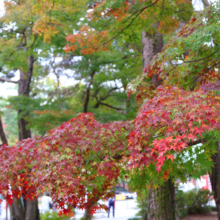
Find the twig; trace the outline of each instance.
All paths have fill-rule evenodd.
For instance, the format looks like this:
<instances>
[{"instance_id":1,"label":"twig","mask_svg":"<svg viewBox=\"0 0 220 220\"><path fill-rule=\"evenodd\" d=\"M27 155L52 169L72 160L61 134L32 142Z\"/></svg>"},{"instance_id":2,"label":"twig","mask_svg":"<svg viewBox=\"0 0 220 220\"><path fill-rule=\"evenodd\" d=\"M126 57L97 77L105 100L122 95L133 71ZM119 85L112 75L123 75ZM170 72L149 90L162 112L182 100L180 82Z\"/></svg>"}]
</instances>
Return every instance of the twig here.
<instances>
[{"instance_id":1,"label":"twig","mask_svg":"<svg viewBox=\"0 0 220 220\"><path fill-rule=\"evenodd\" d=\"M152 3L149 5L139 10L138 14L137 12L137 15L135 11L134 15L135 13L136 15L131 21L128 25L123 28L115 35L102 45L104 46L116 38L126 29L133 24L133 23L138 16L145 10L150 7L154 5L159 1L157 0L153 3Z\"/></svg>"}]
</instances>

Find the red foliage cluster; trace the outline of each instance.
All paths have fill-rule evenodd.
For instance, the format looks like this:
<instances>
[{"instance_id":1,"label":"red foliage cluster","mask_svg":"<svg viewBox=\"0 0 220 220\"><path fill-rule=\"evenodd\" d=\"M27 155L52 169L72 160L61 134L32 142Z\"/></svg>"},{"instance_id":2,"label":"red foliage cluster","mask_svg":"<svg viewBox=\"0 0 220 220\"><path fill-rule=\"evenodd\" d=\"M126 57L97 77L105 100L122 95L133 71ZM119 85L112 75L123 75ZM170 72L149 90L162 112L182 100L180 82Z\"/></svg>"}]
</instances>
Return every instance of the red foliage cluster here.
<instances>
[{"instance_id":1,"label":"red foliage cluster","mask_svg":"<svg viewBox=\"0 0 220 220\"><path fill-rule=\"evenodd\" d=\"M107 124L99 124L91 113L84 114L80 114L75 118L50 131L42 138L38 137L21 141L12 147L4 145L0 150L0 155L2 159L0 166L0 178L7 181L0 181L0 193L11 203L14 197L24 197L27 199L32 199L45 191L50 191L53 199L61 209L61 214L66 214L70 213L73 206L80 208L88 208L92 213L97 209L104 208L104 206L98 204L94 206L91 204L96 204L100 198L104 200L112 195L111 189L115 186L120 175L120 170L126 166L130 169L131 168L146 166L150 163L155 163L158 171L160 170L166 160L173 160L175 152L182 151L188 146L197 140L202 139L203 133L216 129L218 130L220 126L220 106L219 97L213 92L203 92L211 89L214 90L219 89L219 82L216 84L206 84L201 88L205 91L188 92L175 87L158 87L157 91L157 96L145 102L141 108L135 121L135 125L131 122L115 122ZM166 172L164 178L169 174ZM128 164L128 156L130 159Z\"/></svg>"},{"instance_id":2,"label":"red foliage cluster","mask_svg":"<svg viewBox=\"0 0 220 220\"><path fill-rule=\"evenodd\" d=\"M163 165L165 160L174 159L173 154L178 151L181 151L192 143L197 140L202 139L202 134L212 130L220 128L220 106L219 97L200 91L192 92L188 92L178 88L172 87L160 87L157 89L158 95L152 99L145 102L141 108L135 122L135 130L130 134L129 143L129 147L131 155L130 166L135 167L147 166L150 163L156 163L157 170L159 171Z\"/></svg>"},{"instance_id":3,"label":"red foliage cluster","mask_svg":"<svg viewBox=\"0 0 220 220\"><path fill-rule=\"evenodd\" d=\"M214 83L207 83L201 86L201 87L199 88L205 92L214 91L219 91L220 89L220 80Z\"/></svg>"},{"instance_id":4,"label":"red foliage cluster","mask_svg":"<svg viewBox=\"0 0 220 220\"><path fill-rule=\"evenodd\" d=\"M114 187L114 183L118 178L120 174L120 160L115 160L114 157L122 157L125 150L131 124L130 122L116 122L109 124L101 124L96 121L91 113L86 114L81 114L49 132L42 138L28 139L18 143L16 146L12 147L5 146L0 149L0 154L3 161L0 165L0 178L8 181L0 182L0 193L4 195L9 202L12 202L12 197L18 197L25 196L26 199L31 199L45 191L50 191L53 199L62 210L62 214L68 214L73 206L80 208L90 208L92 213L95 210L104 206L98 205L91 208L91 204L96 203L100 198L105 199L111 195L110 189ZM65 203L69 205L68 208L64 208Z\"/></svg>"}]
</instances>

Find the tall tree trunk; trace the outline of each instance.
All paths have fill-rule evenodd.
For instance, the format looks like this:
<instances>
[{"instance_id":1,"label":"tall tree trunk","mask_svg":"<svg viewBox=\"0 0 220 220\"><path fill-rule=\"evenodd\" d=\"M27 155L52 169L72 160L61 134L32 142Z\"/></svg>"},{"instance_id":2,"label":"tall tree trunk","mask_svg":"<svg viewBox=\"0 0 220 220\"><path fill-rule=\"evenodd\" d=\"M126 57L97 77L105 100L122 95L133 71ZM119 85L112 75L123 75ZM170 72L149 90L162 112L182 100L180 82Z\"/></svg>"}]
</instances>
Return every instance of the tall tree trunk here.
<instances>
[{"instance_id":1,"label":"tall tree trunk","mask_svg":"<svg viewBox=\"0 0 220 220\"><path fill-rule=\"evenodd\" d=\"M18 91L19 96L24 96L29 97L30 93L30 86L33 73L34 58L33 56L29 56L28 59L28 71L25 73L24 73L20 71L19 90ZM26 139L31 137L31 133L30 129L27 128L28 124L28 123L25 118L28 114L28 112L24 113L22 109L20 109L19 111L18 109L18 114L23 116L18 120L19 130L19 139L21 140Z\"/></svg>"},{"instance_id":2,"label":"tall tree trunk","mask_svg":"<svg viewBox=\"0 0 220 220\"><path fill-rule=\"evenodd\" d=\"M217 144L217 152L212 157L212 161L213 159L214 164L212 168L210 175L209 173L213 192L214 192L214 198L216 203L217 211L218 220L220 220L220 141L218 141Z\"/></svg>"},{"instance_id":3,"label":"tall tree trunk","mask_svg":"<svg viewBox=\"0 0 220 220\"><path fill-rule=\"evenodd\" d=\"M148 211L147 216L146 214L145 220L178 220L176 200L175 199L175 189L174 184L170 178L169 180L165 182L162 186L155 190L151 190L149 191L148 200L148 208L147 206Z\"/></svg>"},{"instance_id":4,"label":"tall tree trunk","mask_svg":"<svg viewBox=\"0 0 220 220\"><path fill-rule=\"evenodd\" d=\"M157 26L159 25L154 24L156 30L154 34L150 34L145 31L142 32L143 53L142 55L143 59L143 71L144 73L147 68L149 64L150 65L153 58L156 54L161 52L163 47L163 35L157 31ZM153 84L155 89L160 85L162 81L159 79L157 74L153 74L152 77L152 84Z\"/></svg>"},{"instance_id":5,"label":"tall tree trunk","mask_svg":"<svg viewBox=\"0 0 220 220\"><path fill-rule=\"evenodd\" d=\"M2 143L2 145L7 144L8 144L6 136L4 131L2 119L0 116L0 136Z\"/></svg>"},{"instance_id":6,"label":"tall tree trunk","mask_svg":"<svg viewBox=\"0 0 220 220\"><path fill-rule=\"evenodd\" d=\"M40 220L40 218L38 206L38 201L37 196L34 200L30 200L30 199L26 201L26 207L25 220Z\"/></svg>"},{"instance_id":7,"label":"tall tree trunk","mask_svg":"<svg viewBox=\"0 0 220 220\"><path fill-rule=\"evenodd\" d=\"M10 209L11 213L11 220L39 220L40 218L37 198L34 199L36 200L31 200L23 201L23 205L21 201L22 200L16 200L13 204ZM29 97L30 93L30 87L31 81L33 74L34 63L35 61L34 57L31 55L32 56L28 56L28 68L27 72L23 73L25 72L20 71L20 76L18 92L19 96L24 96ZM28 116L28 112L24 112L24 111L25 110L22 109L18 110L19 118L18 122L19 128L19 140L23 140L29 138L31 138L31 132L29 128L27 127L28 125L28 121L26 120L26 116Z\"/></svg>"},{"instance_id":8,"label":"tall tree trunk","mask_svg":"<svg viewBox=\"0 0 220 220\"><path fill-rule=\"evenodd\" d=\"M208 0L202 0L204 7L205 8L209 6L210 6L210 4Z\"/></svg>"},{"instance_id":9,"label":"tall tree trunk","mask_svg":"<svg viewBox=\"0 0 220 220\"><path fill-rule=\"evenodd\" d=\"M25 210L21 200L23 198L14 198L14 202L13 203L10 207L10 219L13 220L24 220L25 218Z\"/></svg>"},{"instance_id":10,"label":"tall tree trunk","mask_svg":"<svg viewBox=\"0 0 220 220\"><path fill-rule=\"evenodd\" d=\"M175 190L174 185L170 179L164 182L163 186L156 190L151 189L149 192L148 206L147 208L148 212L145 220L178 220L176 200L175 199ZM147 69L148 65L150 65L153 58L156 54L161 52L163 47L163 35L158 32L157 28L158 24L152 24L155 28L155 32L150 34L145 31L142 32L143 54L143 73L145 73ZM153 74L152 77L151 82L155 89L162 83L162 81L157 74Z\"/></svg>"}]
</instances>

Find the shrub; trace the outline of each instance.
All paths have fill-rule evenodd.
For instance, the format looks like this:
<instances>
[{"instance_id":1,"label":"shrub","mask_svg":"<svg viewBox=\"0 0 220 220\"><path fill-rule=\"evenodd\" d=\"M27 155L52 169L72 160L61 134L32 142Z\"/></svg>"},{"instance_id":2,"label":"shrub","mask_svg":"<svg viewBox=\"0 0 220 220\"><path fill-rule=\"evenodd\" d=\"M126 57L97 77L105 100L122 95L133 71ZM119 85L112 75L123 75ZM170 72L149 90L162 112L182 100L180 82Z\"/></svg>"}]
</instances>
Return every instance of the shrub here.
<instances>
[{"instance_id":1,"label":"shrub","mask_svg":"<svg viewBox=\"0 0 220 220\"><path fill-rule=\"evenodd\" d=\"M176 191L176 199L178 207L180 217L184 217L188 214L200 214L207 213L211 211L210 206L209 208L208 203L210 199L210 192L207 190L200 189L198 190L194 189L186 192L179 190Z\"/></svg>"},{"instance_id":2,"label":"shrub","mask_svg":"<svg viewBox=\"0 0 220 220\"><path fill-rule=\"evenodd\" d=\"M70 216L65 216L67 215L61 216L59 216L57 212L58 211L54 211L52 212L49 211L45 212L46 213L40 215L40 219L43 220L69 220L70 218ZM73 219L72 217L71 219Z\"/></svg>"}]
</instances>

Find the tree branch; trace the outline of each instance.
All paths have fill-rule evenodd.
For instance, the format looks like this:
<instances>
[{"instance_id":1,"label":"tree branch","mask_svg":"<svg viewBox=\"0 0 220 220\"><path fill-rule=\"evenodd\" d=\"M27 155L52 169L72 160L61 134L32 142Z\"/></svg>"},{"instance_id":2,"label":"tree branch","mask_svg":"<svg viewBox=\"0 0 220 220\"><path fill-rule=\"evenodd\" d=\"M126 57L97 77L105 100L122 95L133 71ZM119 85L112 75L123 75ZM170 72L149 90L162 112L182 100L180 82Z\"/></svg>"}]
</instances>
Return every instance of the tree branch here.
<instances>
[{"instance_id":1,"label":"tree branch","mask_svg":"<svg viewBox=\"0 0 220 220\"><path fill-rule=\"evenodd\" d=\"M188 143L188 146L194 146L195 145L204 143L205 141L201 139Z\"/></svg>"},{"instance_id":2,"label":"tree branch","mask_svg":"<svg viewBox=\"0 0 220 220\"><path fill-rule=\"evenodd\" d=\"M116 34L106 42L103 44L104 46L116 38L125 30L133 24L133 23L140 14L145 10L150 7L154 5L159 1L157 0L156 1L147 6L143 8L138 11L134 12L130 17L129 15L129 18L133 17L135 14L135 17L130 21L128 25L127 25L123 28Z\"/></svg>"},{"instance_id":3,"label":"tree branch","mask_svg":"<svg viewBox=\"0 0 220 220\"><path fill-rule=\"evenodd\" d=\"M106 103L101 102L98 104L106 106L113 109L118 110L119 111L124 109L116 107L110 105Z\"/></svg>"},{"instance_id":4,"label":"tree branch","mask_svg":"<svg viewBox=\"0 0 220 220\"><path fill-rule=\"evenodd\" d=\"M38 35L36 33L34 36L34 39L31 45L25 48L27 50L33 46L37 39Z\"/></svg>"},{"instance_id":5,"label":"tree branch","mask_svg":"<svg viewBox=\"0 0 220 220\"><path fill-rule=\"evenodd\" d=\"M182 64L185 63L187 63L198 62L206 59L211 57L220 50L217 50L215 51L211 54L205 57L195 60L184 61ZM182 65L180 64L178 64L178 65Z\"/></svg>"},{"instance_id":6,"label":"tree branch","mask_svg":"<svg viewBox=\"0 0 220 220\"><path fill-rule=\"evenodd\" d=\"M112 87L114 88L110 89L105 97L100 98L100 100L104 101L106 99L111 95L109 94L115 90L120 89L117 87Z\"/></svg>"},{"instance_id":7,"label":"tree branch","mask_svg":"<svg viewBox=\"0 0 220 220\"><path fill-rule=\"evenodd\" d=\"M0 82L6 82L13 83L17 84L18 82L19 81L9 80L11 79L0 78Z\"/></svg>"},{"instance_id":8,"label":"tree branch","mask_svg":"<svg viewBox=\"0 0 220 220\"><path fill-rule=\"evenodd\" d=\"M110 95L112 91L113 92L115 90L120 89L118 87L114 87L110 89L105 97L102 97L102 95L99 99L98 97L99 96L97 96L100 89L101 88L98 88L93 96L93 98L94 96L97 102L95 106L94 107L94 108L98 108L102 101L106 100Z\"/></svg>"},{"instance_id":9,"label":"tree branch","mask_svg":"<svg viewBox=\"0 0 220 220\"><path fill-rule=\"evenodd\" d=\"M83 111L84 113L88 112L88 107L90 95L90 88L93 83L93 79L96 72L94 71L93 71L90 76L90 82L88 86L87 87L86 92L86 96L84 104Z\"/></svg>"},{"instance_id":10,"label":"tree branch","mask_svg":"<svg viewBox=\"0 0 220 220\"><path fill-rule=\"evenodd\" d=\"M207 71L206 71L202 74L198 76L193 80L196 81L202 76L210 70L219 64L220 64L220 60L219 62L217 62L213 65L211 67L207 68Z\"/></svg>"}]
</instances>

